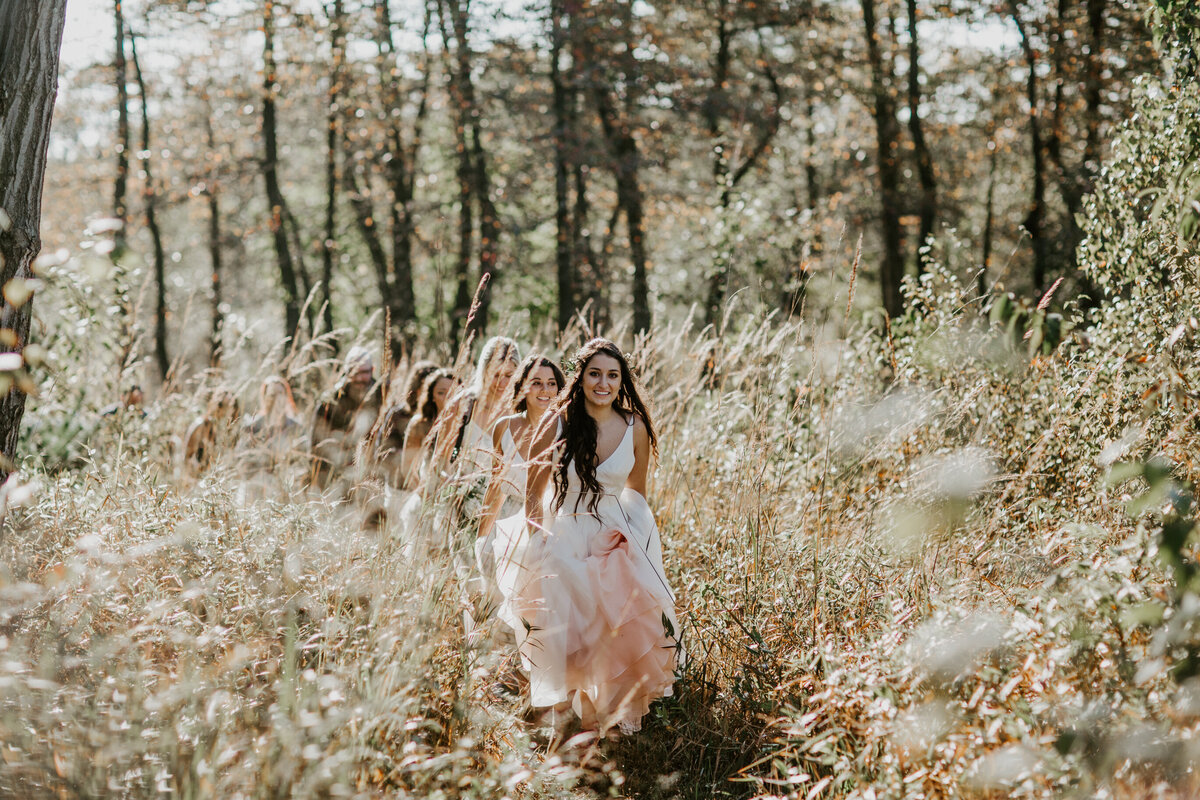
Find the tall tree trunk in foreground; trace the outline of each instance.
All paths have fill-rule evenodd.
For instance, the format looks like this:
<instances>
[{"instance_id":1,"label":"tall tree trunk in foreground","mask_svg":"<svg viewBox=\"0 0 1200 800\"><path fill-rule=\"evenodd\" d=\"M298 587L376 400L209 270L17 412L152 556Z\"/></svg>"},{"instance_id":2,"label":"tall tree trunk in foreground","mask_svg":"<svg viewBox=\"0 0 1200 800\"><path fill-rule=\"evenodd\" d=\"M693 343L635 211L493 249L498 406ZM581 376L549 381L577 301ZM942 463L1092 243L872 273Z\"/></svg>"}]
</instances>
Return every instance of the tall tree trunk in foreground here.
<instances>
[{"instance_id":1,"label":"tall tree trunk in foreground","mask_svg":"<svg viewBox=\"0 0 1200 800\"><path fill-rule=\"evenodd\" d=\"M1048 246L1043 228L1045 213L1045 184L1044 147L1038 112L1039 107L1038 98L1037 60L1016 0L1010 0L1009 5L1011 16L1018 30L1021 48L1025 58L1028 71L1026 86L1027 101L1030 107L1029 115L1030 140L1033 174L1030 209L1024 221L1024 225L1031 238L1034 254L1032 277L1035 292L1039 293L1045 288L1047 276Z\"/></svg>"},{"instance_id":2,"label":"tall tree trunk in foreground","mask_svg":"<svg viewBox=\"0 0 1200 800\"><path fill-rule=\"evenodd\" d=\"M899 127L894 103L886 82L886 75L879 40L874 0L861 0L868 56L872 79L871 86L877 143L877 157L881 205L881 222L884 250L880 273L880 281L883 305L889 316L898 317L904 309L901 286L904 270L900 221L898 149Z\"/></svg>"},{"instance_id":3,"label":"tall tree trunk in foreground","mask_svg":"<svg viewBox=\"0 0 1200 800\"><path fill-rule=\"evenodd\" d=\"M924 127L919 113L922 96L920 84L920 53L918 32L916 0L906 0L906 6L909 36L908 49L908 106L909 110L908 129L913 143L918 176L921 188L921 197L919 209L920 227L916 260L918 272L924 271L919 249L925 246L935 227L937 211L937 183L931 152L924 135Z\"/></svg>"},{"instance_id":4,"label":"tall tree trunk in foreground","mask_svg":"<svg viewBox=\"0 0 1200 800\"><path fill-rule=\"evenodd\" d=\"M58 62L67 0L45 0L32 6L22 3L0 3L0 287L7 287L11 281L31 279L33 263L41 247L40 222L43 185L53 108L57 89ZM20 425L25 405L25 394L19 390L10 390L0 395L0 478L13 470ZM32 302L14 304L5 299L0 307L0 328L12 331L18 340L12 350L21 352L28 340Z\"/></svg>"},{"instance_id":5,"label":"tall tree trunk in foreground","mask_svg":"<svg viewBox=\"0 0 1200 800\"><path fill-rule=\"evenodd\" d=\"M287 218L286 203L278 180L278 154L275 97L277 89L274 49L274 5L272 0L264 0L263 26L264 46L262 129L264 144L264 156L262 171L269 208L271 233L285 299L285 339L298 335L302 299L295 264L285 228Z\"/></svg>"},{"instance_id":6,"label":"tall tree trunk in foreground","mask_svg":"<svg viewBox=\"0 0 1200 800\"><path fill-rule=\"evenodd\" d=\"M130 31L129 38L131 56L140 99L141 117L141 143L139 159L142 163L143 181L143 199L146 224L152 240L155 286L155 360L161 382L167 380L170 364L167 348L165 270L165 256L161 233L157 220L157 196L151 168L150 124L145 83L138 59L135 36Z\"/></svg>"}]
</instances>

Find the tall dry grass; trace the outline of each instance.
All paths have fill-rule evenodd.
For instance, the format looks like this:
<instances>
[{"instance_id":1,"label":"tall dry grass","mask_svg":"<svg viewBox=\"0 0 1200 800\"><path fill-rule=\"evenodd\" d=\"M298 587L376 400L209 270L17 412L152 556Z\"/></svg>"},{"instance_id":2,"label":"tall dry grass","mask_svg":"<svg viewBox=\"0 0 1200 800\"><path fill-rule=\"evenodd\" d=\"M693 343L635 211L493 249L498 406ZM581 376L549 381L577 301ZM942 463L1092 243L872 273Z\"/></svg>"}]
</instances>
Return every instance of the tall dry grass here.
<instances>
[{"instance_id":1,"label":"tall dry grass","mask_svg":"<svg viewBox=\"0 0 1200 800\"><path fill-rule=\"evenodd\" d=\"M1172 390L1164 375L1197 379L1193 328L1169 345L1153 331L1131 346L1144 319L1121 311L1095 312L1053 354L1033 356L983 317L969 276L935 263L910 290L915 313L889 327L850 311L835 335L797 318L750 322L731 315L719 331L672 324L639 341L632 354L653 402L662 450L651 488L688 654L674 697L655 704L641 734L615 740L561 739L525 706L514 656L494 622L465 623L476 612L463 550L472 532L446 529L462 490L432 492L417 527L424 557L409 559L393 512L379 531L363 525L364 510L393 502L369 481L350 494L306 494L285 461L269 491L249 490L243 455L234 445L196 482L181 475L177 440L214 376L203 377L139 416L106 420L87 437L69 431L80 406L96 408L102 397L48 394L41 404L24 475L37 485L32 500L10 513L0 544L0 794L23 797L99 796L724 797L1188 796L1199 789L1189 765L1200 705L1145 654L1154 631L1126 623L1122 609L1165 592L1169 581L1153 559L1153 524L1126 517L1122 495L1136 490L1103 481L1108 463L1155 451L1195 478L1196 397ZM325 366L318 347L247 369L247 376L284 368L314 387ZM75 367L63 356L55 380Z\"/></svg>"}]
</instances>

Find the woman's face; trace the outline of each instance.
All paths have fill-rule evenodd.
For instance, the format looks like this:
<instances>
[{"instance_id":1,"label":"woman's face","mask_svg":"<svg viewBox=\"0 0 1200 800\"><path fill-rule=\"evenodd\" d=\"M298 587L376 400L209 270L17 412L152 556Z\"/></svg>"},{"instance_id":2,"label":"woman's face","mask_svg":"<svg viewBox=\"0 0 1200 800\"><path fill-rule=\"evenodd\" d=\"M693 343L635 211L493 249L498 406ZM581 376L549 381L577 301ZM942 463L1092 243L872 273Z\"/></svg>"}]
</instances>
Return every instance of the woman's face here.
<instances>
[{"instance_id":1,"label":"woman's face","mask_svg":"<svg viewBox=\"0 0 1200 800\"><path fill-rule=\"evenodd\" d=\"M534 370L527 380L524 398L529 409L539 414L545 411L555 399L560 391L560 387L553 371L550 367L543 365Z\"/></svg>"},{"instance_id":2,"label":"woman's face","mask_svg":"<svg viewBox=\"0 0 1200 800\"><path fill-rule=\"evenodd\" d=\"M602 353L594 356L587 362L582 375L582 386L586 401L593 406L610 406L615 399L621 384L621 363L614 357Z\"/></svg>"},{"instance_id":3,"label":"woman's face","mask_svg":"<svg viewBox=\"0 0 1200 800\"><path fill-rule=\"evenodd\" d=\"M506 358L495 363L490 384L489 392L492 397L496 397L507 392L518 365L513 360Z\"/></svg>"},{"instance_id":4,"label":"woman's face","mask_svg":"<svg viewBox=\"0 0 1200 800\"><path fill-rule=\"evenodd\" d=\"M432 391L432 398L439 413L443 409L448 395L453 385L453 380L447 377L438 379Z\"/></svg>"}]
</instances>

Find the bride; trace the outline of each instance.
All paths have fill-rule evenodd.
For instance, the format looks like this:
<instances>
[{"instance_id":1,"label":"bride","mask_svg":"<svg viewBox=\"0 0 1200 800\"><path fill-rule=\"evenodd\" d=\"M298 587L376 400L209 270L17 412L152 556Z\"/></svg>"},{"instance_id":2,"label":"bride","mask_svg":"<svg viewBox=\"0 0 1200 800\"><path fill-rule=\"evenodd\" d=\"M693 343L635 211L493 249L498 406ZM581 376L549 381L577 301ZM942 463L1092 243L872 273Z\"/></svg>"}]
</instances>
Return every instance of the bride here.
<instances>
[{"instance_id":1,"label":"bride","mask_svg":"<svg viewBox=\"0 0 1200 800\"><path fill-rule=\"evenodd\" d=\"M523 580L506 587L515 630L523 665L529 672L532 706L564 710L569 705L587 729L637 731L653 700L673 694L674 668L682 653L672 593L663 570L659 532L645 497L648 465L658 443L647 408L640 397L626 359L617 346L606 339L592 339L574 355L576 370L554 412L545 415L530 453L554 453L553 458L533 458L528 465L525 508L530 532Z\"/></svg>"}]
</instances>

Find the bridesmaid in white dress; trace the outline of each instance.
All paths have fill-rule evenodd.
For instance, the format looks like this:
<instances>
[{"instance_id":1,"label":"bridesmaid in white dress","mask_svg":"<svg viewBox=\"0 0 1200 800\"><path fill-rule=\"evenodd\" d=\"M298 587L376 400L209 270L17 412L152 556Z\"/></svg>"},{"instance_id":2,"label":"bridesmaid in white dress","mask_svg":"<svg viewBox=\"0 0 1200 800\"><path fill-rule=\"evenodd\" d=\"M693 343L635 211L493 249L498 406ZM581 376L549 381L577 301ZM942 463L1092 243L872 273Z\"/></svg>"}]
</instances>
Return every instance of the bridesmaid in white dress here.
<instances>
[{"instance_id":1,"label":"bridesmaid in white dress","mask_svg":"<svg viewBox=\"0 0 1200 800\"><path fill-rule=\"evenodd\" d=\"M510 397L511 407L516 413L500 419L492 428L493 462L492 476L485 494L476 547L477 564L490 589L499 589L500 596L491 590L492 600L499 604L501 618L513 624L506 616L509 609L502 599L512 595L515 582L519 580L520 568L528 539L524 513L526 482L526 464L531 458L530 448L539 424L556 399L565 382L562 371L553 360L536 351L529 354L517 369Z\"/></svg>"},{"instance_id":2,"label":"bridesmaid in white dress","mask_svg":"<svg viewBox=\"0 0 1200 800\"><path fill-rule=\"evenodd\" d=\"M427 437L427 458L421 469L418 490L425 502L418 501L405 524L403 537L413 544L412 551L448 552L454 556L456 569L464 577L475 569L471 557L476 527L491 467L491 443L488 432L498 419L508 413L507 394L520 359L517 343L508 337L495 336L486 341L480 353L472 382L450 399ZM428 520L422 536L419 530L422 519ZM429 503L438 496L445 502ZM425 516L423 508L433 513Z\"/></svg>"},{"instance_id":3,"label":"bridesmaid in white dress","mask_svg":"<svg viewBox=\"0 0 1200 800\"><path fill-rule=\"evenodd\" d=\"M565 709L568 703L588 729L637 731L653 700L673 694L674 668L683 657L672 592L664 574L659 532L645 496L648 465L657 448L657 437L624 355L614 343L593 338L575 354L576 371L556 409L540 426L531 452L555 452L555 459L534 459L528 466L526 509L530 533L528 571L508 600L517 619L516 632L522 659L529 671L532 706ZM561 439L555 444L556 423L561 423Z\"/></svg>"},{"instance_id":4,"label":"bridesmaid in white dress","mask_svg":"<svg viewBox=\"0 0 1200 800\"><path fill-rule=\"evenodd\" d=\"M490 441L488 433L497 420L508 413L507 394L520 360L520 352L516 342L508 337L496 336L487 340L480 353L472 381L450 401L446 416L448 426L443 437L442 429L438 431L438 456L441 463L452 459L457 461L457 474L464 477L484 478L489 474L490 460Z\"/></svg>"}]
</instances>

